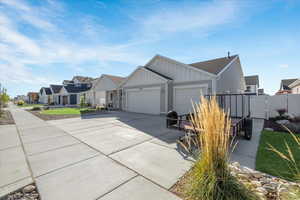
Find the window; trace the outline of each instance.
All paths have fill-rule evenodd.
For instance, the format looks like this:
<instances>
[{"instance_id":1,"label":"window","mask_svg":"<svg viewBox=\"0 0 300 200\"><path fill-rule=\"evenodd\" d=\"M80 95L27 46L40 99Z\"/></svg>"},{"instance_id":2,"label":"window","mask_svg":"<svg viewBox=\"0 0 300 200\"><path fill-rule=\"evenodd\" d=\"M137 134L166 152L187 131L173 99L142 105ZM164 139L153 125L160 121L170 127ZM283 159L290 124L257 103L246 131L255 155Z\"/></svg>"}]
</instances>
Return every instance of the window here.
<instances>
[{"instance_id":1,"label":"window","mask_svg":"<svg viewBox=\"0 0 300 200\"><path fill-rule=\"evenodd\" d=\"M113 100L113 93L110 93L110 100Z\"/></svg>"}]
</instances>

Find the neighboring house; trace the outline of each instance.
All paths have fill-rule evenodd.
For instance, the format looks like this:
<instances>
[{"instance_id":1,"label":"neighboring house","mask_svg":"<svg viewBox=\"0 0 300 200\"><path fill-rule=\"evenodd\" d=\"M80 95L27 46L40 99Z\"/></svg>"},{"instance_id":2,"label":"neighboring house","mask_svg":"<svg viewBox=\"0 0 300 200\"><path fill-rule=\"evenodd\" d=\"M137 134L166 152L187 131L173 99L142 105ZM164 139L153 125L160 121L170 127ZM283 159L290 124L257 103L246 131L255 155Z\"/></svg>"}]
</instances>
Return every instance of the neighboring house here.
<instances>
[{"instance_id":1,"label":"neighboring house","mask_svg":"<svg viewBox=\"0 0 300 200\"><path fill-rule=\"evenodd\" d=\"M51 104L53 102L51 89L48 87L43 87L40 89L39 96L39 103L46 104Z\"/></svg>"},{"instance_id":2,"label":"neighboring house","mask_svg":"<svg viewBox=\"0 0 300 200\"><path fill-rule=\"evenodd\" d=\"M259 76L257 75L253 75L251 76L247 76L243 77L245 78L246 89L245 92L248 93L258 93L259 85Z\"/></svg>"},{"instance_id":3,"label":"neighboring house","mask_svg":"<svg viewBox=\"0 0 300 200\"><path fill-rule=\"evenodd\" d=\"M82 76L74 76L72 80L72 81L69 82L76 84L84 83L88 84L92 84L92 82L94 79L94 78Z\"/></svg>"},{"instance_id":4,"label":"neighboring house","mask_svg":"<svg viewBox=\"0 0 300 200\"><path fill-rule=\"evenodd\" d=\"M89 90L91 85L82 83L80 84L72 84L62 85L64 86L60 89L59 94L60 104L63 105L75 105L80 104L80 99L81 93Z\"/></svg>"},{"instance_id":5,"label":"neighboring house","mask_svg":"<svg viewBox=\"0 0 300 200\"><path fill-rule=\"evenodd\" d=\"M281 81L280 87L279 91L275 94L279 95L282 94L287 94L292 93L292 88L291 90L290 85L296 81L298 80L296 79L284 79L282 80Z\"/></svg>"},{"instance_id":6,"label":"neighboring house","mask_svg":"<svg viewBox=\"0 0 300 200\"><path fill-rule=\"evenodd\" d=\"M126 79L123 77L104 74L100 77L101 78L96 79L91 90L93 99L93 105L102 105L106 106L110 108L119 109L122 107L121 102L122 102L121 97L122 99L122 90L119 88L120 84Z\"/></svg>"},{"instance_id":7,"label":"neighboring house","mask_svg":"<svg viewBox=\"0 0 300 200\"><path fill-rule=\"evenodd\" d=\"M300 79L298 79L292 83L288 86L291 90L291 93L294 94L300 94Z\"/></svg>"},{"instance_id":8,"label":"neighboring house","mask_svg":"<svg viewBox=\"0 0 300 200\"><path fill-rule=\"evenodd\" d=\"M157 55L150 60L145 66L138 67L121 85L123 98L122 99L122 106L123 110L133 112L155 114L159 114L166 113L171 110L174 110L181 114L187 113L192 111L192 102L199 102L200 98L200 95L222 93L243 93L245 89L245 81L242 69L238 55L231 56L200 62L189 64L185 64L172 59Z\"/></svg>"},{"instance_id":9,"label":"neighboring house","mask_svg":"<svg viewBox=\"0 0 300 200\"><path fill-rule=\"evenodd\" d=\"M26 101L30 104L35 104L39 102L39 93L35 92L29 92L27 95L28 99L27 97L28 100Z\"/></svg>"},{"instance_id":10,"label":"neighboring house","mask_svg":"<svg viewBox=\"0 0 300 200\"><path fill-rule=\"evenodd\" d=\"M57 105L61 104L61 101L59 93L61 88L64 86L62 85L50 85L50 89L52 93L52 96L53 102L56 106Z\"/></svg>"}]
</instances>

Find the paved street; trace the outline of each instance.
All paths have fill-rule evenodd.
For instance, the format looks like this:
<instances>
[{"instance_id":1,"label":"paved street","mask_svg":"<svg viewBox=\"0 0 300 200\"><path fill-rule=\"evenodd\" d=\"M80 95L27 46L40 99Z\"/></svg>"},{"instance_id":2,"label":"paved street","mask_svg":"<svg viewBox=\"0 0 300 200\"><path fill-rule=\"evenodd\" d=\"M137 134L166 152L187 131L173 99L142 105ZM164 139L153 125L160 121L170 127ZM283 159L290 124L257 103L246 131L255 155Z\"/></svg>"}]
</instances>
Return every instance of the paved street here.
<instances>
[{"instance_id":1,"label":"paved street","mask_svg":"<svg viewBox=\"0 0 300 200\"><path fill-rule=\"evenodd\" d=\"M1 163L0 174L4 178L0 180L0 192L12 191L31 182L35 181L43 200L78 199L88 200L93 199L108 200L129 199L134 200L149 199L165 200L180 199L167 190L192 166L192 162L179 153L175 141L182 133L165 128L165 117L121 112L113 112L81 118L73 118L46 122L21 109L12 107L11 111L17 126L2 126L0 130L0 159ZM259 128L254 129L254 141L241 141L231 158L250 167L254 166L261 122L258 120L253 123Z\"/></svg>"}]
</instances>

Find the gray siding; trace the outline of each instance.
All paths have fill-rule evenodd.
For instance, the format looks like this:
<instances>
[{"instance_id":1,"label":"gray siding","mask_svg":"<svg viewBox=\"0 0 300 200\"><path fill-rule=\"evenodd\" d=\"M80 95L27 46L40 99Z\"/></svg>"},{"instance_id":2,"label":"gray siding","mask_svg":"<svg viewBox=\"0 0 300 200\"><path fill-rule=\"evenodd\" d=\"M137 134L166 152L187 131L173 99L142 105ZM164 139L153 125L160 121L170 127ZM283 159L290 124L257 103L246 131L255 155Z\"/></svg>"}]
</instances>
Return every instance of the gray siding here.
<instances>
[{"instance_id":1,"label":"gray siding","mask_svg":"<svg viewBox=\"0 0 300 200\"><path fill-rule=\"evenodd\" d=\"M226 92L235 93L240 93L244 91L245 89L245 84L244 77L240 62L239 58L237 58L231 65L231 66L226 69L217 79L217 93L228 93Z\"/></svg>"}]
</instances>

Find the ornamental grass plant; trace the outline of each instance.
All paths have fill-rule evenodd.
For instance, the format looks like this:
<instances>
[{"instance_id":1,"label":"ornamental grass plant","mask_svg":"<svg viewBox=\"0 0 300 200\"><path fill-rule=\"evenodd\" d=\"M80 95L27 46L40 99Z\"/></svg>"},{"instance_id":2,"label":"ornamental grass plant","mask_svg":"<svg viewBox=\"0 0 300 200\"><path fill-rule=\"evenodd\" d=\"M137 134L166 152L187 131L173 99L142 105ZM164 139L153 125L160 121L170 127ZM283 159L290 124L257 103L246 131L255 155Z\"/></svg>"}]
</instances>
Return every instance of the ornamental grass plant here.
<instances>
[{"instance_id":1,"label":"ornamental grass plant","mask_svg":"<svg viewBox=\"0 0 300 200\"><path fill-rule=\"evenodd\" d=\"M198 130L197 138L201 151L199 158L191 171L191 178L187 193L189 199L194 200L251 200L258 199L253 192L251 192L230 173L229 163L231 122L229 117L219 106L215 98L208 100L201 96L201 103L194 105L194 113L192 116L192 122L196 130Z\"/></svg>"}]
</instances>

